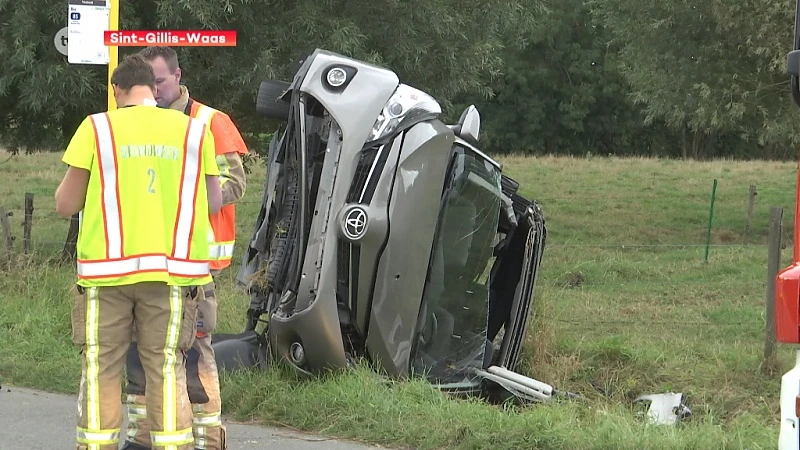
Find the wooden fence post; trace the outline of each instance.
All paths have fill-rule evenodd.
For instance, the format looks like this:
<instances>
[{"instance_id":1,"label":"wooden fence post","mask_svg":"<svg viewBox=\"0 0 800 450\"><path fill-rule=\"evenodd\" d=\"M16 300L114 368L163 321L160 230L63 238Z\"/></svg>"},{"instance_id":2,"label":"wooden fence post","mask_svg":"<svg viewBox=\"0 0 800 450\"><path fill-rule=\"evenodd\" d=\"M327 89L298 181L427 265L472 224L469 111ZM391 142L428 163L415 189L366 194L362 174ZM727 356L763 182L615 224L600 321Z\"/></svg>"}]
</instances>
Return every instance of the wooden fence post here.
<instances>
[{"instance_id":1,"label":"wooden fence post","mask_svg":"<svg viewBox=\"0 0 800 450\"><path fill-rule=\"evenodd\" d=\"M715 178L713 182L709 212L709 218L708 223L706 245L704 262L708 263L711 241L712 227L714 212L714 208L717 188L718 184L718 180Z\"/></svg>"},{"instance_id":2,"label":"wooden fence post","mask_svg":"<svg viewBox=\"0 0 800 450\"><path fill-rule=\"evenodd\" d=\"M0 207L0 227L2 230L4 245L5 250L9 253L13 250L13 241L14 239L11 233L11 227L9 217L13 216L13 213L2 207Z\"/></svg>"},{"instance_id":3,"label":"wooden fence post","mask_svg":"<svg viewBox=\"0 0 800 450\"><path fill-rule=\"evenodd\" d=\"M761 367L767 372L773 372L776 364L775 359L776 340L775 331L775 286L777 274L780 269L781 259L782 226L783 212L783 208L777 207L772 207L771 212L769 230L769 239L767 269L766 298L766 323L763 366Z\"/></svg>"},{"instance_id":4,"label":"wooden fence post","mask_svg":"<svg viewBox=\"0 0 800 450\"><path fill-rule=\"evenodd\" d=\"M34 193L25 193L24 208L23 237L24 255L30 255L31 251L32 218L34 207L33 205Z\"/></svg>"},{"instance_id":5,"label":"wooden fence post","mask_svg":"<svg viewBox=\"0 0 800 450\"><path fill-rule=\"evenodd\" d=\"M11 227L9 217L14 214L2 207L0 207L0 231L2 231L3 246L0 250L0 261L4 264L12 262L13 241L14 239L11 233Z\"/></svg>"},{"instance_id":6,"label":"wooden fence post","mask_svg":"<svg viewBox=\"0 0 800 450\"><path fill-rule=\"evenodd\" d=\"M745 228L743 237L745 245L749 239L749 234L751 229L752 219L754 209L755 199L757 195L756 186L754 184L749 187L748 199L748 203Z\"/></svg>"}]
</instances>

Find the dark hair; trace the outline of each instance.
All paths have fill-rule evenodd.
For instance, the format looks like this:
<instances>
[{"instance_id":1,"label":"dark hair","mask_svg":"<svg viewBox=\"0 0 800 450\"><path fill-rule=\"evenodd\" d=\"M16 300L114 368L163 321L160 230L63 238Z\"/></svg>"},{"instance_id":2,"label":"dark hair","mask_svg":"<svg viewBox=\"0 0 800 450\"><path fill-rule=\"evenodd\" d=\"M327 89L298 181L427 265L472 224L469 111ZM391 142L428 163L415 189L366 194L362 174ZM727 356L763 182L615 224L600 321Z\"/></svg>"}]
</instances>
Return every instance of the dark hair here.
<instances>
[{"instance_id":1,"label":"dark hair","mask_svg":"<svg viewBox=\"0 0 800 450\"><path fill-rule=\"evenodd\" d=\"M173 48L166 46L150 46L144 48L137 53L146 59L144 60L151 61L161 56L165 61L171 73L173 73L179 68L177 52Z\"/></svg>"},{"instance_id":2,"label":"dark hair","mask_svg":"<svg viewBox=\"0 0 800 450\"><path fill-rule=\"evenodd\" d=\"M110 81L112 85L116 85L120 88L126 91L135 86L147 86L154 90L156 89L155 79L155 75L153 70L149 63L140 55L133 54L125 57L119 64L112 74Z\"/></svg>"}]
</instances>

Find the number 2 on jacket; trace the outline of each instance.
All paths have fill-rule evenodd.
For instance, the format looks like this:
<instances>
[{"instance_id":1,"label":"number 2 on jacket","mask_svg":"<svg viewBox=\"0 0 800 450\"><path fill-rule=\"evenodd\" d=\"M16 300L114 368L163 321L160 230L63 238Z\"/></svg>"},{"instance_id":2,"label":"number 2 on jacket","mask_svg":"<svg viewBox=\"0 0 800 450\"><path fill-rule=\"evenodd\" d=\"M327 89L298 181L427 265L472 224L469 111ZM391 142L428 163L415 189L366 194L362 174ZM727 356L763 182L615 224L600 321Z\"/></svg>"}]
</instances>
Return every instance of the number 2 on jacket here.
<instances>
[{"instance_id":1,"label":"number 2 on jacket","mask_svg":"<svg viewBox=\"0 0 800 450\"><path fill-rule=\"evenodd\" d=\"M156 192L153 186L155 181L156 175L156 171L152 168L147 169L147 173L150 179L148 187L148 193L152 194Z\"/></svg>"}]
</instances>

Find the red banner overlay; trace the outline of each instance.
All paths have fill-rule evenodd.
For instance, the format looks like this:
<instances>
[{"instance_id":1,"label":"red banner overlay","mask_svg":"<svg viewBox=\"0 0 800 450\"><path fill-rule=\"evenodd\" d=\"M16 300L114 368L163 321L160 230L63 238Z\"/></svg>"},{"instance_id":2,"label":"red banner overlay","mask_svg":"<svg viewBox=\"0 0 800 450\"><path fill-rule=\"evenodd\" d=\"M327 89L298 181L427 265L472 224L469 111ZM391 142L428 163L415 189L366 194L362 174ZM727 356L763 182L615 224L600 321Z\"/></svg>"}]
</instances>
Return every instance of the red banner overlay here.
<instances>
[{"instance_id":1,"label":"red banner overlay","mask_svg":"<svg viewBox=\"0 0 800 450\"><path fill-rule=\"evenodd\" d=\"M117 31L104 31L104 46L116 46L120 47L131 46L152 46L156 45L173 46L236 46L236 31L200 30L121 30Z\"/></svg>"}]
</instances>

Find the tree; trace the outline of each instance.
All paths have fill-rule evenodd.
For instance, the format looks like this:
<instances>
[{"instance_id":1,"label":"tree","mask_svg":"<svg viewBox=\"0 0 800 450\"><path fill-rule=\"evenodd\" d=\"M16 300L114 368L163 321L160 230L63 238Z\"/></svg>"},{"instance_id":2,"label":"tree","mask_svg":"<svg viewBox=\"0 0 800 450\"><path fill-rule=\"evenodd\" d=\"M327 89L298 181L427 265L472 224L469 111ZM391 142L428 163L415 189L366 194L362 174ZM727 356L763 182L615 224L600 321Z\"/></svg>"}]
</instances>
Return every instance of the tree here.
<instances>
[{"instance_id":1,"label":"tree","mask_svg":"<svg viewBox=\"0 0 800 450\"><path fill-rule=\"evenodd\" d=\"M634 105L627 97L631 88L619 72L616 62L618 47L606 44L612 38L609 29L595 23L585 0L544 0L547 11L536 27L525 30L522 45L507 47L504 52L506 68L502 77L490 84L497 95L490 99L477 99L484 123L484 147L492 153L521 152L543 154L649 154L663 152L662 148L655 148L663 130L653 126L645 129L641 107ZM465 97L464 102L476 99Z\"/></svg>"},{"instance_id":2,"label":"tree","mask_svg":"<svg viewBox=\"0 0 800 450\"><path fill-rule=\"evenodd\" d=\"M428 91L449 107L451 97L465 91L491 95L486 82L498 73L502 66L500 36L510 31L529 28L538 10L538 0L436 0L413 2L394 0L373 1L313 0L288 1L215 0L124 0L121 6L120 29L237 29L237 48L179 48L183 70L192 94L201 100L228 111L244 132L259 132L263 122L256 116L254 104L258 86L263 79L278 78L289 79L298 57L319 47L389 67L397 72L402 81ZM66 22L67 7L64 1L15 2L0 0L0 14L6 18L0 25L0 57L4 62L0 75L0 108L3 118L0 128L0 145L9 148L60 150L85 114L105 109L106 89L106 67L70 65L53 47L53 36ZM139 50L135 48L120 48L120 55Z\"/></svg>"},{"instance_id":3,"label":"tree","mask_svg":"<svg viewBox=\"0 0 800 450\"><path fill-rule=\"evenodd\" d=\"M785 56L792 42L793 9L789 3L768 0L589 0L590 5L598 21L612 31L611 45L620 45L620 70L632 87L632 97L635 103L645 105L646 123L661 120L684 136L683 157L702 157L711 143L734 136L749 143L750 148L793 145L800 142L800 130L796 124L797 116L789 96L788 77L785 73Z\"/></svg>"}]
</instances>

